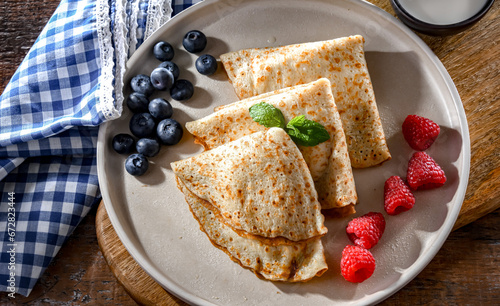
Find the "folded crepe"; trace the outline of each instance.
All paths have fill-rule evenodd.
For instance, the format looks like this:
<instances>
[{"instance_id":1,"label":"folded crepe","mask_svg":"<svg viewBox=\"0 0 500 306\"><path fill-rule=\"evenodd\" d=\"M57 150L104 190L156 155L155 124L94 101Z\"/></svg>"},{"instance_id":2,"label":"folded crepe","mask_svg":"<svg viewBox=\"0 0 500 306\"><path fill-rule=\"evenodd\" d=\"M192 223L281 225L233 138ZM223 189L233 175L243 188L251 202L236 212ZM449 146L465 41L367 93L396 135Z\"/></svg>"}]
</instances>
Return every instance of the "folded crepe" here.
<instances>
[{"instance_id":1,"label":"folded crepe","mask_svg":"<svg viewBox=\"0 0 500 306\"><path fill-rule=\"evenodd\" d=\"M333 94L343 125L352 167L357 168L364 168L377 165L391 158L387 145L376 103L373 89L364 55L364 38L359 35L330 40L292 45L273 48L260 48L248 49L227 53L220 56L222 62L238 97L242 99L283 88L314 81L323 77L330 80Z\"/></svg>"},{"instance_id":2,"label":"folded crepe","mask_svg":"<svg viewBox=\"0 0 500 306\"><path fill-rule=\"evenodd\" d=\"M310 174L300 152L288 135L282 129L272 128L267 131L252 134L187 159L171 163L179 189L183 192L193 214L213 244L226 252L231 258L265 279L287 281L304 281L321 274L327 269L320 237L327 233L324 220Z\"/></svg>"},{"instance_id":3,"label":"folded crepe","mask_svg":"<svg viewBox=\"0 0 500 306\"><path fill-rule=\"evenodd\" d=\"M316 190L313 187L313 182L302 155L288 135L282 129L273 128L266 132L256 133L194 156L171 164L173 171L186 187L198 197L210 203L213 209L220 213L222 221L234 229L254 235L270 238L283 237L292 241L297 241L324 234L328 231L324 225Z\"/></svg>"},{"instance_id":4,"label":"folded crepe","mask_svg":"<svg viewBox=\"0 0 500 306\"><path fill-rule=\"evenodd\" d=\"M255 132L267 130L267 128L254 121L249 114L249 108L256 103L265 102L270 104L281 110L286 122L297 116L302 115L323 125L330 134L329 140L312 147L298 146L311 173L318 194L322 209L326 209L347 207L344 215L354 212L353 206L357 203L357 195L352 170L342 126L331 91L331 83L324 78L313 82L279 90L243 100L217 108L216 112L204 118L191 122L186 123L186 128L195 138L195 142L201 144L207 149L212 149Z\"/></svg>"},{"instance_id":5,"label":"folded crepe","mask_svg":"<svg viewBox=\"0 0 500 306\"><path fill-rule=\"evenodd\" d=\"M202 200L186 188L182 181L177 180L179 189L184 193L187 202L195 218L200 223L200 228L209 238L213 245L224 251L234 261L238 263L242 266L251 270L261 278L276 281L303 282L309 280L315 276L321 276L328 268L325 260L324 251L320 236L291 244L269 245L258 239L252 239L238 235L233 229L219 220L211 210L207 208L207 204Z\"/></svg>"}]
</instances>

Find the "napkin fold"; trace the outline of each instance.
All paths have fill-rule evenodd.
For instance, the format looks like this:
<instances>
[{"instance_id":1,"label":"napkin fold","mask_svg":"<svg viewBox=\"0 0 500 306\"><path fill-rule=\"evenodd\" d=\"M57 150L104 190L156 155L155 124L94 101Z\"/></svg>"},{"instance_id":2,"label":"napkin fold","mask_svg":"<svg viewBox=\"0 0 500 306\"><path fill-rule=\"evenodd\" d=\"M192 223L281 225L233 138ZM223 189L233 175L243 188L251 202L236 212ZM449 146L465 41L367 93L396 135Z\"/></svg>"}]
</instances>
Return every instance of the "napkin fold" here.
<instances>
[{"instance_id":1,"label":"napkin fold","mask_svg":"<svg viewBox=\"0 0 500 306\"><path fill-rule=\"evenodd\" d=\"M53 258L75 228L92 207L100 201L96 155L98 128L101 123L120 117L123 103L123 79L126 61L148 36L177 13L199 1L152 0L62 0L58 7L13 76L0 97L0 229L3 233L0 242L0 291L27 296Z\"/></svg>"}]
</instances>

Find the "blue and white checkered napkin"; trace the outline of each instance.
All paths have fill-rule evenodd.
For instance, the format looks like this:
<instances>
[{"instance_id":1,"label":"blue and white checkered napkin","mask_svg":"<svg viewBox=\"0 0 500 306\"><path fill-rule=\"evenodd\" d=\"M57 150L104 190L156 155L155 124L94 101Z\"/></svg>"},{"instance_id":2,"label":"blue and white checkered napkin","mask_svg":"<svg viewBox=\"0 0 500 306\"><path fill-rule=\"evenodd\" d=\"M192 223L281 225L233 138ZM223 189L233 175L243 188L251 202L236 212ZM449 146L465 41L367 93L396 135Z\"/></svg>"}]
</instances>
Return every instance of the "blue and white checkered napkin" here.
<instances>
[{"instance_id":1,"label":"blue and white checkered napkin","mask_svg":"<svg viewBox=\"0 0 500 306\"><path fill-rule=\"evenodd\" d=\"M118 118L121 114L123 98L122 92L125 61L149 35L173 15L199 1L150 0L63 0L60 4L0 97L0 230L3 234L0 240L0 290L27 296L47 266L71 233L91 208L100 198L97 175L96 150L98 127L101 123Z\"/></svg>"}]
</instances>

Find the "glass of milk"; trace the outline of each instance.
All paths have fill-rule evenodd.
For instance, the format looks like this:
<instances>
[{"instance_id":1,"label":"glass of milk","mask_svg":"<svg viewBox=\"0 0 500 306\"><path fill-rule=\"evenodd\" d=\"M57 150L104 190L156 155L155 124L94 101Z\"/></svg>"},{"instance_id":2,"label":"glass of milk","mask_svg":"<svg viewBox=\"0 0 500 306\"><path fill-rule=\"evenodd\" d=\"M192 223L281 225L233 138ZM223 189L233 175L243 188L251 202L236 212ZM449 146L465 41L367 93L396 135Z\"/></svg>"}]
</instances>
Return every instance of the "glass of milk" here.
<instances>
[{"instance_id":1,"label":"glass of milk","mask_svg":"<svg viewBox=\"0 0 500 306\"><path fill-rule=\"evenodd\" d=\"M422 33L432 35L447 35L457 33L466 29L471 26L484 16L493 4L494 0L391 0L392 6L400 20L404 22L409 27Z\"/></svg>"}]
</instances>

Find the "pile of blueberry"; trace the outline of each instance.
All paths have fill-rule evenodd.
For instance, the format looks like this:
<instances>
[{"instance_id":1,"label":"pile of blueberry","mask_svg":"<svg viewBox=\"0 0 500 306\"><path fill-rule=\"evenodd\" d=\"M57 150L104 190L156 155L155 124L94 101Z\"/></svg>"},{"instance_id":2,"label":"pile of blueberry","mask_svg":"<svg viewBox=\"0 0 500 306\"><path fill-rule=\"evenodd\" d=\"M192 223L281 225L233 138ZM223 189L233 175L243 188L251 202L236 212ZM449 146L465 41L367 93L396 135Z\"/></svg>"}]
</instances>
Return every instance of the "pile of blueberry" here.
<instances>
[{"instance_id":1,"label":"pile of blueberry","mask_svg":"<svg viewBox=\"0 0 500 306\"><path fill-rule=\"evenodd\" d=\"M179 79L180 71L178 66L173 62L174 52L172 45L164 41L160 41L153 47L153 55L162 62L153 70L150 75L140 74L133 77L130 83L133 92L128 97L126 103L128 107L134 114L129 123L129 128L132 135L124 133L116 135L113 139L112 144L115 151L121 154L131 154L126 158L125 168L128 173L135 176L143 175L147 170L149 166L148 158L156 156L159 152L161 145L175 145L182 139L183 129L180 123L171 118L173 114L173 109L170 103L162 98L156 98L150 101L149 98L156 90L163 91L169 90L171 98L178 101L184 101L189 99L193 96L194 90L192 83L187 80ZM189 53L198 53L205 49L207 42L206 36L200 31L194 30L188 32L183 38L183 46ZM210 75L215 73L217 69L217 60L209 54L204 54L197 59L195 65L198 72L204 75Z\"/></svg>"},{"instance_id":2,"label":"pile of blueberry","mask_svg":"<svg viewBox=\"0 0 500 306\"><path fill-rule=\"evenodd\" d=\"M132 134L117 134L113 139L113 147L115 151L121 154L130 154L126 160L125 165L126 171L132 175L139 176L143 174L147 171L149 164L148 158L156 156L159 153L161 145L175 145L181 140L183 133L183 129L180 123L171 118L173 111L171 104L163 98L157 98L149 102L147 112L141 109L134 113L129 123L129 128Z\"/></svg>"}]
</instances>

